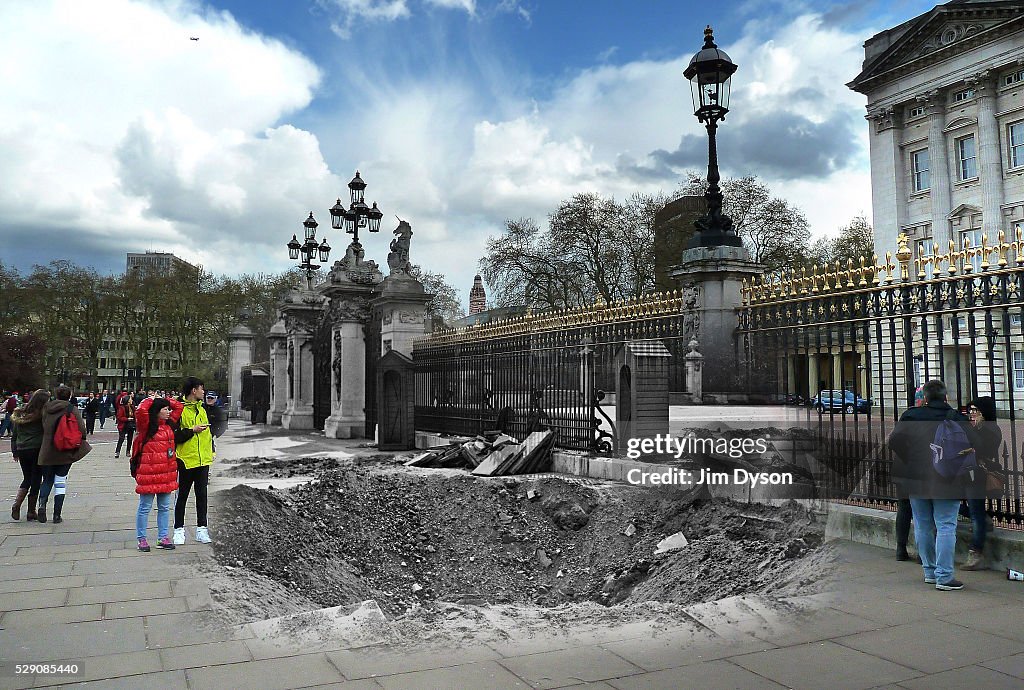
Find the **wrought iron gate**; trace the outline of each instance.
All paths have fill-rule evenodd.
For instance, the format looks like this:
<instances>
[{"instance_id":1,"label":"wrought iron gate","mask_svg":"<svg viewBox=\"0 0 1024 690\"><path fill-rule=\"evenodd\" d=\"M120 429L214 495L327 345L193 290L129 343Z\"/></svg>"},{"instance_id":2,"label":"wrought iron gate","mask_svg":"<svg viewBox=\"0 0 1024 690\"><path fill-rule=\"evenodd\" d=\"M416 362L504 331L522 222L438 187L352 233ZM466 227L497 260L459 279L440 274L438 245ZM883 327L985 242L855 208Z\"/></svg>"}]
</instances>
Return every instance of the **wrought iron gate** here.
<instances>
[{"instance_id":1,"label":"wrought iron gate","mask_svg":"<svg viewBox=\"0 0 1024 690\"><path fill-rule=\"evenodd\" d=\"M381 338L381 332L382 314L380 309L373 309L369 320L364 326L365 362L365 405L364 409L365 417L365 438L374 439L377 421L377 389L376 380L377 364L381 356L382 347Z\"/></svg>"},{"instance_id":2,"label":"wrought iron gate","mask_svg":"<svg viewBox=\"0 0 1024 690\"><path fill-rule=\"evenodd\" d=\"M331 361L332 323L324 317L318 324L313 336L313 414L314 428L320 430L324 429L326 419L331 413Z\"/></svg>"}]
</instances>

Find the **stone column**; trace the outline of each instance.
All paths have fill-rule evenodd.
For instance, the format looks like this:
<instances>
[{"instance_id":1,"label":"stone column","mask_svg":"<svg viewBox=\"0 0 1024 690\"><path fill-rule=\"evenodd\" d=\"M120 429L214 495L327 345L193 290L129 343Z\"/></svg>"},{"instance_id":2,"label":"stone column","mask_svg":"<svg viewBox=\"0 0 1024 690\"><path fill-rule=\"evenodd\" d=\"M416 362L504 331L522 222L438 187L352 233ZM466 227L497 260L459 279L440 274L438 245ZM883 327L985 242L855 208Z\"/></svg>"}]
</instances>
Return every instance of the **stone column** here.
<instances>
[{"instance_id":1,"label":"stone column","mask_svg":"<svg viewBox=\"0 0 1024 690\"><path fill-rule=\"evenodd\" d=\"M268 424L275 425L280 425L285 411L289 395L287 367L288 363L287 335L284 322L279 320L271 329L268 336L270 346L271 402L268 414Z\"/></svg>"},{"instance_id":2,"label":"stone column","mask_svg":"<svg viewBox=\"0 0 1024 690\"><path fill-rule=\"evenodd\" d=\"M906 187L906 166L900 142L903 134L899 113L892 106L870 111L865 118L871 122L874 129L874 135L870 137L870 154L872 165L872 199L875 252L880 256L884 256L884 252L895 245L899 229L906 221L907 192Z\"/></svg>"},{"instance_id":3,"label":"stone column","mask_svg":"<svg viewBox=\"0 0 1024 690\"><path fill-rule=\"evenodd\" d=\"M375 287L383 278L375 263L365 260L361 245L351 243L347 249L345 258L335 263L321 292L328 301L328 318L332 324L331 369L331 413L325 420L324 432L328 438L360 438L365 436L367 399L365 326L371 317L371 300Z\"/></svg>"},{"instance_id":4,"label":"stone column","mask_svg":"<svg viewBox=\"0 0 1024 690\"><path fill-rule=\"evenodd\" d=\"M978 104L978 155L980 183L982 194L983 218L983 228L991 242L995 242L999 231L1003 226L1002 206L1004 197L999 128L995 113L995 105L997 82L994 74L986 70L967 81L974 88Z\"/></svg>"},{"instance_id":5,"label":"stone column","mask_svg":"<svg viewBox=\"0 0 1024 690\"><path fill-rule=\"evenodd\" d=\"M421 283L405 273L395 273L385 278L375 291L373 302L374 309L381 314L381 356L391 349L411 358L414 340L424 336L426 303L433 297L425 292Z\"/></svg>"},{"instance_id":6,"label":"stone column","mask_svg":"<svg viewBox=\"0 0 1024 690\"><path fill-rule=\"evenodd\" d=\"M705 402L745 401L746 382L742 380L746 364L736 342L736 330L738 326L736 307L741 304L741 287L744 279L750 282L764 271L760 265L750 260L746 248L727 246L691 248L684 251L681 264L673 268L671 275L680 284L684 298L683 337L698 339L704 352L702 392Z\"/></svg>"},{"instance_id":7,"label":"stone column","mask_svg":"<svg viewBox=\"0 0 1024 690\"><path fill-rule=\"evenodd\" d=\"M288 399L281 420L282 427L291 430L306 430L314 428L313 392L313 377L314 373L312 343L312 334L324 308L322 296L309 289L295 289L287 295L280 309L287 333L285 363Z\"/></svg>"},{"instance_id":8,"label":"stone column","mask_svg":"<svg viewBox=\"0 0 1024 690\"><path fill-rule=\"evenodd\" d=\"M703 364L704 356L697 350L698 344L697 339L691 339L688 344L690 350L684 357L686 384L687 391L693 404L703 404L702 380L703 378Z\"/></svg>"},{"instance_id":9,"label":"stone column","mask_svg":"<svg viewBox=\"0 0 1024 690\"><path fill-rule=\"evenodd\" d=\"M239 323L228 335L229 344L228 361L228 393L231 401L228 413L230 417L238 417L243 415L241 408L242 368L247 365L252 364L254 344L254 335L251 329L243 323Z\"/></svg>"},{"instance_id":10,"label":"stone column","mask_svg":"<svg viewBox=\"0 0 1024 690\"><path fill-rule=\"evenodd\" d=\"M946 97L943 91L936 89L916 99L927 107L929 120L928 148L929 154L930 194L932 222L932 241L939 243L940 248L948 245L948 241L952 238L948 217L951 211L951 190L949 161L946 138L944 131L946 124Z\"/></svg>"}]
</instances>

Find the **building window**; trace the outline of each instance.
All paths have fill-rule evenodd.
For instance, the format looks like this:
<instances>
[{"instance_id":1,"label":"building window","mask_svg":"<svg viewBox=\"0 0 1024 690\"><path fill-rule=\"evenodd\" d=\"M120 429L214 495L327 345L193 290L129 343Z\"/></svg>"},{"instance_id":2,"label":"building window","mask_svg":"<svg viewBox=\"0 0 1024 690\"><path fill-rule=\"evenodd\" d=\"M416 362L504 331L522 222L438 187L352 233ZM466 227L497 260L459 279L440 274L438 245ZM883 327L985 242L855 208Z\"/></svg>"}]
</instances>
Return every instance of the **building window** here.
<instances>
[{"instance_id":1,"label":"building window","mask_svg":"<svg viewBox=\"0 0 1024 690\"><path fill-rule=\"evenodd\" d=\"M1014 314L1012 312L1009 316L1009 320L1011 327L1020 328L1022 321L1022 315L1019 313Z\"/></svg>"},{"instance_id":2,"label":"building window","mask_svg":"<svg viewBox=\"0 0 1024 690\"><path fill-rule=\"evenodd\" d=\"M977 168L976 143L974 134L957 140L956 146L959 163L958 167L959 177L961 181L977 178Z\"/></svg>"},{"instance_id":3,"label":"building window","mask_svg":"<svg viewBox=\"0 0 1024 690\"><path fill-rule=\"evenodd\" d=\"M1013 358L1013 380L1015 390L1024 390L1024 350L1016 350L1012 352Z\"/></svg>"},{"instance_id":4,"label":"building window","mask_svg":"<svg viewBox=\"0 0 1024 690\"><path fill-rule=\"evenodd\" d=\"M911 119L922 116L926 114L926 106L913 106L908 109L907 114L907 119Z\"/></svg>"},{"instance_id":5,"label":"building window","mask_svg":"<svg viewBox=\"0 0 1024 690\"><path fill-rule=\"evenodd\" d=\"M1002 81L1002 85L1007 86L1024 81L1024 70L1020 70L1003 76Z\"/></svg>"},{"instance_id":6,"label":"building window","mask_svg":"<svg viewBox=\"0 0 1024 690\"><path fill-rule=\"evenodd\" d=\"M981 247L982 241L982 229L975 229L965 230L960 232L960 247L965 248L965 242L969 241L971 248ZM971 258L969 263L973 272L977 273L981 272L981 264L982 258L980 254L975 253ZM963 269L967 262L963 262L961 269Z\"/></svg>"},{"instance_id":7,"label":"building window","mask_svg":"<svg viewBox=\"0 0 1024 690\"><path fill-rule=\"evenodd\" d=\"M1009 124L1008 129L1009 159L1011 168L1024 166L1024 120Z\"/></svg>"},{"instance_id":8,"label":"building window","mask_svg":"<svg viewBox=\"0 0 1024 690\"><path fill-rule=\"evenodd\" d=\"M973 98L975 94L974 88L969 88L953 93L953 103L963 102L969 100Z\"/></svg>"},{"instance_id":9,"label":"building window","mask_svg":"<svg viewBox=\"0 0 1024 690\"><path fill-rule=\"evenodd\" d=\"M912 153L913 185L914 192L924 191L930 189L930 183L929 168L930 162L928 149L923 149Z\"/></svg>"},{"instance_id":10,"label":"building window","mask_svg":"<svg viewBox=\"0 0 1024 690\"><path fill-rule=\"evenodd\" d=\"M916 254L918 259L922 259L933 255L933 248L932 238L928 237L917 241L916 246Z\"/></svg>"}]
</instances>

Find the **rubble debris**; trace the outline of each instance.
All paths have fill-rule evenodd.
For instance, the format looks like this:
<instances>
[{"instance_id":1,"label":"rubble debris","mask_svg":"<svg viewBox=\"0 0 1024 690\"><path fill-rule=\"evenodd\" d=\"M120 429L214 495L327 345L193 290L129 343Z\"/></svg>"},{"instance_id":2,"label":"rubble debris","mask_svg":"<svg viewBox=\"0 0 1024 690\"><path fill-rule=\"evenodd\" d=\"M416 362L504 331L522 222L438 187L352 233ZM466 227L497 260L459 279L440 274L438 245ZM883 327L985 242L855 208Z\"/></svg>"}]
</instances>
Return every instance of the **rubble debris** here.
<instances>
[{"instance_id":1,"label":"rubble debris","mask_svg":"<svg viewBox=\"0 0 1024 690\"><path fill-rule=\"evenodd\" d=\"M405 463L406 466L440 468L467 468L476 476L502 476L534 473L544 471L550 467L551 451L554 445L554 432L548 430L532 433L521 443L511 436L497 432L491 432L462 443L455 443L430 449Z\"/></svg>"},{"instance_id":2,"label":"rubble debris","mask_svg":"<svg viewBox=\"0 0 1024 690\"><path fill-rule=\"evenodd\" d=\"M638 531L634 523L630 523L623 532L624 536L631 537Z\"/></svg>"},{"instance_id":3,"label":"rubble debris","mask_svg":"<svg viewBox=\"0 0 1024 690\"><path fill-rule=\"evenodd\" d=\"M677 532L669 536L659 542L656 549L655 554L659 554L685 547L688 545L688 541L682 532Z\"/></svg>"}]
</instances>

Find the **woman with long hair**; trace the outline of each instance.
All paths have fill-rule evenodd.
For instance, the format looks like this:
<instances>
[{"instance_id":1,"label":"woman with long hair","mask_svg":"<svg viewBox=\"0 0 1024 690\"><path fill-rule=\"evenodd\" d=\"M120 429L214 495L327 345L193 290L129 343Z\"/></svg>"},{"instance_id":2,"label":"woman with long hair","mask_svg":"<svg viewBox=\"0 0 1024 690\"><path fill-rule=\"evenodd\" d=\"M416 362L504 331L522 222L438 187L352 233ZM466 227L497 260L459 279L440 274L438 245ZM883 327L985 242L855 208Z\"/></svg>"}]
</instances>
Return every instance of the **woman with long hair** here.
<instances>
[{"instance_id":1,"label":"woman with long hair","mask_svg":"<svg viewBox=\"0 0 1024 690\"><path fill-rule=\"evenodd\" d=\"M38 458L43 436L42 415L44 406L50 399L49 391L38 389L31 396L27 404L15 409L11 415L12 433L11 446L14 460L20 463L23 479L11 511L12 520L20 520L21 507L27 496L29 504L26 519L30 521L37 519L36 502L39 492L42 475L38 463Z\"/></svg>"},{"instance_id":2,"label":"woman with long hair","mask_svg":"<svg viewBox=\"0 0 1024 690\"><path fill-rule=\"evenodd\" d=\"M175 453L174 431L168 424L174 403L162 398L144 400L136 412L137 423L141 425L132 449L131 460L131 469L137 484L135 491L139 496L139 503L136 519L138 550L149 553L150 549L146 536L149 516L155 496L157 504L158 549L174 549L170 534L170 514L172 502L172 493L178 488L177 475L177 459Z\"/></svg>"}]
</instances>

